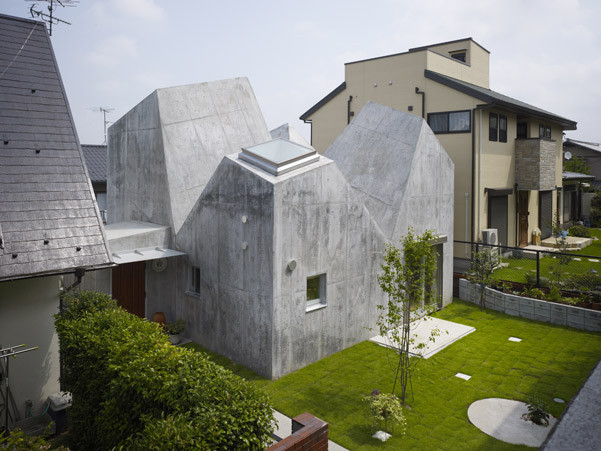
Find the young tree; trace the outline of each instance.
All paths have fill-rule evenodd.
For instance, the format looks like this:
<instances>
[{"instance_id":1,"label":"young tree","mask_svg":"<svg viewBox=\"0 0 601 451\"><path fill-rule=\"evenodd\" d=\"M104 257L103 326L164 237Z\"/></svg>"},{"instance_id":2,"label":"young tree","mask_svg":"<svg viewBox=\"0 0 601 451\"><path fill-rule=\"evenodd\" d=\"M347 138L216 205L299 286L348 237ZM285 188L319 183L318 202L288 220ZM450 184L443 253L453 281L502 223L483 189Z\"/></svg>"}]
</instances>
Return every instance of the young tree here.
<instances>
[{"instance_id":1,"label":"young tree","mask_svg":"<svg viewBox=\"0 0 601 451\"><path fill-rule=\"evenodd\" d=\"M591 173L591 168L589 163L584 159L577 156L574 156L571 160L565 161L564 168L567 171L590 175Z\"/></svg>"},{"instance_id":2,"label":"young tree","mask_svg":"<svg viewBox=\"0 0 601 451\"><path fill-rule=\"evenodd\" d=\"M480 302L481 310L484 310L485 304L485 288L492 283L494 279L492 275L494 271L500 264L500 258L498 253L495 249L485 248L472 254L472 258L470 264L470 270L468 274L468 279L469 281L477 284L480 288Z\"/></svg>"},{"instance_id":3,"label":"young tree","mask_svg":"<svg viewBox=\"0 0 601 451\"><path fill-rule=\"evenodd\" d=\"M432 288L436 266L436 254L432 246L432 241L436 238L431 231L427 231L420 235L415 235L411 228L402 241L402 250L390 244L386 245L382 267L383 272L376 277L382 290L388 295L388 305L378 305L379 313L377 324L381 336L387 337L398 354L398 360L392 392L394 394L398 382L400 389L400 396L401 402L405 402L406 390L416 363L418 359L410 359L409 350L411 345L420 350L426 347L427 342L416 343L416 336L411 333L412 325L422 317L436 309L435 292ZM427 341L434 341L436 336L440 333L438 329L434 329Z\"/></svg>"}]
</instances>

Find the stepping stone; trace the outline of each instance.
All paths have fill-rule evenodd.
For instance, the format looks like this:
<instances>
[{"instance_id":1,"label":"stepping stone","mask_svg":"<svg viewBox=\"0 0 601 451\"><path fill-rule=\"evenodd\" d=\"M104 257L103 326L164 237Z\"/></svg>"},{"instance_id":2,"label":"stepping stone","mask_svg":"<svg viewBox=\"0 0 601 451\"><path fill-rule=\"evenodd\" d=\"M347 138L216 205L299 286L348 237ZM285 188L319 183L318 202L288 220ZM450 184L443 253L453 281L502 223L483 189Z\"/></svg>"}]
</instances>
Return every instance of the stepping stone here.
<instances>
[{"instance_id":1,"label":"stepping stone","mask_svg":"<svg viewBox=\"0 0 601 451\"><path fill-rule=\"evenodd\" d=\"M536 270L530 270L530 272L536 273Z\"/></svg>"},{"instance_id":2,"label":"stepping stone","mask_svg":"<svg viewBox=\"0 0 601 451\"><path fill-rule=\"evenodd\" d=\"M522 339L515 337L509 337L509 339L507 340L514 342L521 342L522 340Z\"/></svg>"},{"instance_id":3,"label":"stepping stone","mask_svg":"<svg viewBox=\"0 0 601 451\"><path fill-rule=\"evenodd\" d=\"M588 260L591 262L598 262L601 260L597 259L593 259L589 258Z\"/></svg>"},{"instance_id":4,"label":"stepping stone","mask_svg":"<svg viewBox=\"0 0 601 451\"><path fill-rule=\"evenodd\" d=\"M371 437L377 439L383 442L387 441L391 436L391 435L383 431L378 431Z\"/></svg>"},{"instance_id":5,"label":"stepping stone","mask_svg":"<svg viewBox=\"0 0 601 451\"><path fill-rule=\"evenodd\" d=\"M470 379L471 377L471 376L461 373L457 373L455 376L462 379L466 380L466 381Z\"/></svg>"},{"instance_id":6,"label":"stepping stone","mask_svg":"<svg viewBox=\"0 0 601 451\"><path fill-rule=\"evenodd\" d=\"M565 403L565 400L564 400L560 398L554 398L554 401L557 403L561 403L561 404Z\"/></svg>"},{"instance_id":7,"label":"stepping stone","mask_svg":"<svg viewBox=\"0 0 601 451\"><path fill-rule=\"evenodd\" d=\"M574 257L573 260L576 261L582 261L582 259L577 257Z\"/></svg>"}]
</instances>

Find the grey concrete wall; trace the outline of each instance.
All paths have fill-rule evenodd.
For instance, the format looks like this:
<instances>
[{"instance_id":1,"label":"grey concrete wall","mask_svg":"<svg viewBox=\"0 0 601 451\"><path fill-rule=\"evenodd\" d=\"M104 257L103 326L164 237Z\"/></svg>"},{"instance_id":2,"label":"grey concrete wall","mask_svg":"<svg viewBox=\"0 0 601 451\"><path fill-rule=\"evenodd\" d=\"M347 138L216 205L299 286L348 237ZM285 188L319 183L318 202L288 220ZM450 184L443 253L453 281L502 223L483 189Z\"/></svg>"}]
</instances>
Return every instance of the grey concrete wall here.
<instances>
[{"instance_id":1,"label":"grey concrete wall","mask_svg":"<svg viewBox=\"0 0 601 451\"><path fill-rule=\"evenodd\" d=\"M23 353L10 361L10 388L21 416L25 415L25 399L33 400L33 412L37 413L43 410L47 396L59 391L59 369L58 338L55 332L53 315L59 312L59 276L50 276L41 278L25 279L12 282L0 282L0 348L22 344L26 344L26 348L38 346L39 350ZM4 390L4 380L1 388Z\"/></svg>"},{"instance_id":2,"label":"grey concrete wall","mask_svg":"<svg viewBox=\"0 0 601 451\"><path fill-rule=\"evenodd\" d=\"M419 235L428 229L447 237L447 241L443 246L443 306L452 301L452 253L454 210L454 164L424 120L418 117L374 103L369 101L359 114L327 150L325 155L334 160L389 242L396 246L411 226Z\"/></svg>"},{"instance_id":3,"label":"grey concrete wall","mask_svg":"<svg viewBox=\"0 0 601 451\"><path fill-rule=\"evenodd\" d=\"M177 314L188 321L187 335L193 340L248 367L265 376L272 377L271 353L273 282L272 278L273 256L273 184L247 170L229 158L224 158L176 238L176 247L188 253L188 264L200 267L201 277L201 291L200 298L186 293L187 264L178 273ZM247 243L247 249L243 249L243 243ZM247 219L245 224L242 219L244 215Z\"/></svg>"},{"instance_id":4,"label":"grey concrete wall","mask_svg":"<svg viewBox=\"0 0 601 451\"><path fill-rule=\"evenodd\" d=\"M168 175L166 170L159 116L157 92L155 91L111 126L108 131L108 141L107 148L108 156L107 199L109 215L108 220L109 224L133 220L173 226L169 193Z\"/></svg>"},{"instance_id":5,"label":"grey concrete wall","mask_svg":"<svg viewBox=\"0 0 601 451\"><path fill-rule=\"evenodd\" d=\"M111 294L111 269L101 269L103 270L87 271L85 274L81 282L77 287L77 289L89 291L98 291L104 293ZM62 276L63 278L63 287L69 287L76 281L76 277L72 274L67 274Z\"/></svg>"},{"instance_id":6,"label":"grey concrete wall","mask_svg":"<svg viewBox=\"0 0 601 451\"><path fill-rule=\"evenodd\" d=\"M377 284L376 278L385 240L361 201L354 193L332 160L322 157L321 161L307 168L277 178L275 189L274 263L273 274L274 297L273 324L273 379L281 376L366 339L374 334L365 327L374 327L377 316L376 305L384 302L384 296ZM307 312L307 277L326 274L326 307ZM298 264L292 272L286 268L292 259Z\"/></svg>"}]
</instances>

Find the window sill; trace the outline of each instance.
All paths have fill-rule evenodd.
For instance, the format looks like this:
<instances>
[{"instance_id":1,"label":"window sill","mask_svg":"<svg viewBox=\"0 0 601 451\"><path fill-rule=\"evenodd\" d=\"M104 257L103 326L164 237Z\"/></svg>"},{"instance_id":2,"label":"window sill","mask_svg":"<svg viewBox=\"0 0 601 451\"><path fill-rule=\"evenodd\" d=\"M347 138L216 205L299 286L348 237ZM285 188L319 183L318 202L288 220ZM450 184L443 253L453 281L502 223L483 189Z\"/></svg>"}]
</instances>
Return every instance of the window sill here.
<instances>
[{"instance_id":1,"label":"window sill","mask_svg":"<svg viewBox=\"0 0 601 451\"><path fill-rule=\"evenodd\" d=\"M200 293L196 293L188 290L184 293L187 295L195 298L200 299Z\"/></svg>"},{"instance_id":2,"label":"window sill","mask_svg":"<svg viewBox=\"0 0 601 451\"><path fill-rule=\"evenodd\" d=\"M306 308L306 313L311 312L317 310L323 309L323 308L327 307L327 304L321 303L314 303L316 304L308 305Z\"/></svg>"}]
</instances>

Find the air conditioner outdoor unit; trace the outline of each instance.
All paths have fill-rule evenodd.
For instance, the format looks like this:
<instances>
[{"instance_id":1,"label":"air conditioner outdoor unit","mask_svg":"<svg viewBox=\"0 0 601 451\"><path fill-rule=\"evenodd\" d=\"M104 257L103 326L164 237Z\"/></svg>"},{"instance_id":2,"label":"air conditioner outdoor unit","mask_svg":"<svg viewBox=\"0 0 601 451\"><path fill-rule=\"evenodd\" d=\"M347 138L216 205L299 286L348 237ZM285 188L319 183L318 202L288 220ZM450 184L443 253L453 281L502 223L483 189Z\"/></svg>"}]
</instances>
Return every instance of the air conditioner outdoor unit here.
<instances>
[{"instance_id":1,"label":"air conditioner outdoor unit","mask_svg":"<svg viewBox=\"0 0 601 451\"><path fill-rule=\"evenodd\" d=\"M498 245L498 230L496 229L483 229L482 232L482 238L483 244L494 245Z\"/></svg>"}]
</instances>

